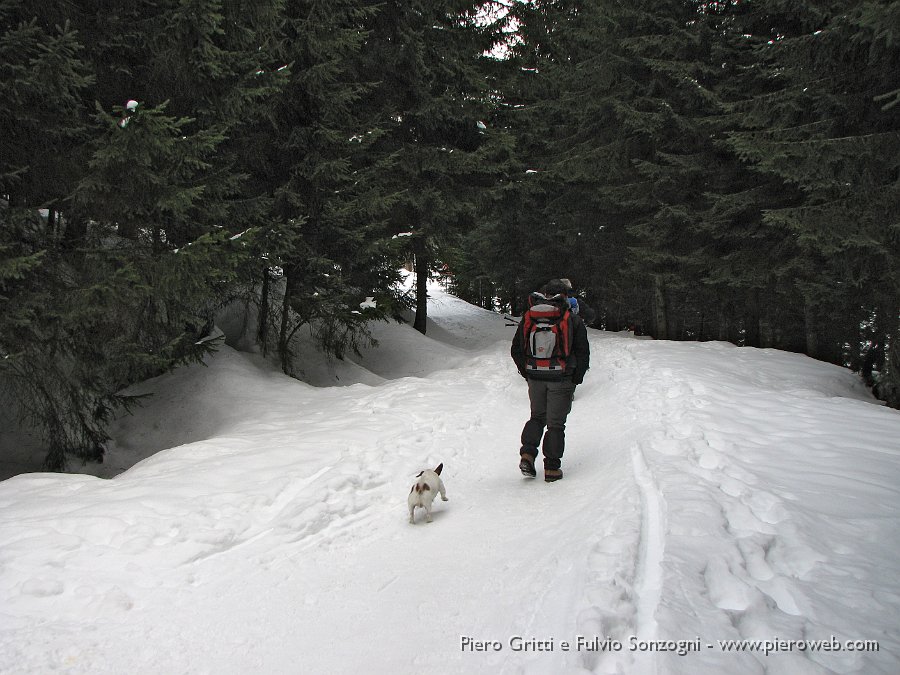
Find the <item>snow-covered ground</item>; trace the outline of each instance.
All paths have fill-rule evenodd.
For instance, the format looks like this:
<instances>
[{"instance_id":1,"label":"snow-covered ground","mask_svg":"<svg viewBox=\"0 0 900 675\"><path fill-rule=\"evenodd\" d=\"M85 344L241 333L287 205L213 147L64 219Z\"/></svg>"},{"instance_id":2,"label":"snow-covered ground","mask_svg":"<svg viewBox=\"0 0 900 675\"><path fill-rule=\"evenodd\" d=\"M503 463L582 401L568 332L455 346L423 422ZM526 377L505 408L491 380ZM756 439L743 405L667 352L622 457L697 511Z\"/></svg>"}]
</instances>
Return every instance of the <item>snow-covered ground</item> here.
<instances>
[{"instance_id":1,"label":"snow-covered ground","mask_svg":"<svg viewBox=\"0 0 900 675\"><path fill-rule=\"evenodd\" d=\"M107 473L141 461L111 480L88 475L23 474L0 483L0 671L7 673L581 673L898 673L900 661L900 414L874 402L851 373L798 355L712 343L669 343L591 331L592 369L577 393L568 428L563 482L523 479L517 468L518 435L527 416L527 392L507 353L513 329L502 317L470 306L433 287L427 338L402 325L379 325L380 346L355 361L319 367L309 380L345 386L316 387L287 378L256 356L224 347L202 367L184 368L138 387L157 394L145 407L117 422ZM435 501L434 523L407 523L406 497L416 472L442 462L449 502Z\"/></svg>"}]
</instances>

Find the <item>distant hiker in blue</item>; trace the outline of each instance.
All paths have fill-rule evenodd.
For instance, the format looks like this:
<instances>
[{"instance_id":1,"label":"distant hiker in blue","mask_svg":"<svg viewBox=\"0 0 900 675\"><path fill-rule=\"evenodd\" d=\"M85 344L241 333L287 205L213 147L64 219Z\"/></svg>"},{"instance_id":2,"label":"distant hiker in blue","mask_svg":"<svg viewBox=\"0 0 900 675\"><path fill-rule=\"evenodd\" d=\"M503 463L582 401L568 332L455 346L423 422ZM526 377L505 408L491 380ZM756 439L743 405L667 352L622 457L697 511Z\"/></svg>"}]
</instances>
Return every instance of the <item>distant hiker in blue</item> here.
<instances>
[{"instance_id":1,"label":"distant hiker in blue","mask_svg":"<svg viewBox=\"0 0 900 675\"><path fill-rule=\"evenodd\" d=\"M571 281L568 278L559 280L567 287L567 293L572 312L580 317L586 326L591 326L595 320L596 314L593 309L588 306L582 299L576 297Z\"/></svg>"},{"instance_id":2,"label":"distant hiker in blue","mask_svg":"<svg viewBox=\"0 0 900 675\"><path fill-rule=\"evenodd\" d=\"M543 452L545 482L552 482L562 478L561 462L565 445L565 423L571 408L575 387L582 382L589 365L590 353L585 324L572 309L568 298L572 287L557 278L547 283L541 293L533 293L529 298L529 308L525 313L512 341L511 354L520 374L527 379L531 414L522 431L519 468L526 477L536 477L535 461L539 446Z\"/></svg>"}]
</instances>

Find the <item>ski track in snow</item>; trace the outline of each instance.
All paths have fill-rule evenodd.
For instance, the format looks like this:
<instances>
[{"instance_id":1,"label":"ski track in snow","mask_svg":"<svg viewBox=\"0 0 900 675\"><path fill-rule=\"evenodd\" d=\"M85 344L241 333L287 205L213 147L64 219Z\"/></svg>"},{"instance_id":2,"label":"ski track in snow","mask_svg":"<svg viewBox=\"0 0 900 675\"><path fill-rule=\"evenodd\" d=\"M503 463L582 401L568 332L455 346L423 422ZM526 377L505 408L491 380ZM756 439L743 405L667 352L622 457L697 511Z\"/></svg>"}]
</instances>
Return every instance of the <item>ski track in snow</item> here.
<instances>
[{"instance_id":1,"label":"ski track in snow","mask_svg":"<svg viewBox=\"0 0 900 675\"><path fill-rule=\"evenodd\" d=\"M660 602L662 587L662 570L665 545L665 503L649 469L640 446L636 445L632 450L632 458L636 480L641 492L642 519L640 553L636 570L637 584L635 593L639 600L637 611L636 635L645 640L653 640L657 638L656 612ZM654 655L651 651L641 665L641 671L650 673L656 671Z\"/></svg>"},{"instance_id":2,"label":"ski track in snow","mask_svg":"<svg viewBox=\"0 0 900 675\"><path fill-rule=\"evenodd\" d=\"M266 375L264 385L242 356L222 354L223 370L247 386L221 392L232 411L255 399L266 403L215 428L213 436L159 453L110 482L87 476L26 475L0 484L0 672L147 673L165 672L582 673L892 673L900 670L900 639L886 630L900 608L894 547L878 548L877 539L898 531L896 465L900 447L898 419L879 406L846 398L851 376L792 355L720 345L664 344L591 331L592 368L576 396L567 431L566 478L559 484L521 478L516 468L519 431L527 416L527 392L509 360L507 322L436 292L436 331L452 348L440 352L451 370L418 373L374 385L315 389ZM729 638L826 637L882 639L883 653L724 654L704 645ZM449 502L435 501L433 524L406 523L406 494L416 472L443 462ZM629 652L631 637L644 641L700 639L701 653ZM561 649L579 638L621 641L624 650ZM461 636L503 643L500 651L469 652L460 648ZM842 428L822 428L830 413L845 416L849 405L857 415ZM553 647L512 651L511 636ZM779 376L789 366L796 379Z\"/></svg>"}]
</instances>

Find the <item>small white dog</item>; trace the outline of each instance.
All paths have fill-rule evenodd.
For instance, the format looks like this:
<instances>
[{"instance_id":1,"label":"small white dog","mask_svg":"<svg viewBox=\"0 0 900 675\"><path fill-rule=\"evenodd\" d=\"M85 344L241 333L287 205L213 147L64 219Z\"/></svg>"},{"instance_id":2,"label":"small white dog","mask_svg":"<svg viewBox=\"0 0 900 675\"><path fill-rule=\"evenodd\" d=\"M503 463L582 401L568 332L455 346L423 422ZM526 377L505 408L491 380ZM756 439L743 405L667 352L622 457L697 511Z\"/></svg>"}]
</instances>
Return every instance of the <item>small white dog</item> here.
<instances>
[{"instance_id":1,"label":"small white dog","mask_svg":"<svg viewBox=\"0 0 900 675\"><path fill-rule=\"evenodd\" d=\"M412 487L408 497L409 521L412 525L415 521L415 507L425 508L426 516L426 522L432 522L431 508L434 499L439 491L443 501L448 501L445 491L445 487L440 477L443 466L442 462L433 470L424 470L417 475L417 481Z\"/></svg>"}]
</instances>

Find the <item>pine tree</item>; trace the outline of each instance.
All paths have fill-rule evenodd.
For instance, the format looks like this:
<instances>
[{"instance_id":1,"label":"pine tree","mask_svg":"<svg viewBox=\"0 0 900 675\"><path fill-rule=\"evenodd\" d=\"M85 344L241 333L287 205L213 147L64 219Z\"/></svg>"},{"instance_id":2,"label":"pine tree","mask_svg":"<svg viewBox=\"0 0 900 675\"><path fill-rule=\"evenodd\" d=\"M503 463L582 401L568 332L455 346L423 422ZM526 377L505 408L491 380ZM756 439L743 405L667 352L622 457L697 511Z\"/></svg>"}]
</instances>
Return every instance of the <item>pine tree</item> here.
<instances>
[{"instance_id":1,"label":"pine tree","mask_svg":"<svg viewBox=\"0 0 900 675\"><path fill-rule=\"evenodd\" d=\"M256 64L266 35L249 36L237 3L201 3L188 1L124 6L4 3L2 49L8 52L10 107L0 104L0 114L14 132L5 138L2 194L8 199L0 245L4 312L2 347L6 378L22 411L45 435L48 468L64 469L68 457L102 459L107 423L117 407L134 402L118 393L125 385L202 356L210 345L200 340L209 330L214 309L229 296L243 266L254 264L243 241L232 242L230 235L254 223L263 202L247 190L243 176L234 167L241 155L224 143L268 85ZM182 56L194 59L174 77L165 64L179 63ZM59 17L71 17L70 23L54 28ZM46 218L37 213L40 206L50 206ZM141 101L125 106L126 100L142 96ZM227 4L228 20L219 12ZM168 114L179 105L183 113Z\"/></svg>"},{"instance_id":2,"label":"pine tree","mask_svg":"<svg viewBox=\"0 0 900 675\"><path fill-rule=\"evenodd\" d=\"M732 135L734 150L760 172L778 178L799 191L795 202L768 210L765 221L789 233L799 245L797 288L802 296L807 352L816 357L848 365L859 360L860 325L872 325L868 319L874 311L881 327L875 340L862 340L863 344L884 345L895 328L894 318L900 309L895 217L900 206L897 177L900 170L900 112L885 103L892 90L900 52L887 27L897 12L898 3L798 3L785 12L767 12L767 2L751 18L756 21L755 35L767 34L756 52L771 80L771 91L750 100L743 130Z\"/></svg>"},{"instance_id":3,"label":"pine tree","mask_svg":"<svg viewBox=\"0 0 900 675\"><path fill-rule=\"evenodd\" d=\"M4 131L0 138L0 191L13 209L35 204L51 209L47 222L52 227L56 225L54 210L71 188L79 158L77 149L83 138L85 117L81 93L93 82L78 32L68 23L49 24L38 20L26 3L1 0L0 11L0 122ZM60 3L48 3L53 7Z\"/></svg>"},{"instance_id":4,"label":"pine tree","mask_svg":"<svg viewBox=\"0 0 900 675\"><path fill-rule=\"evenodd\" d=\"M555 41L561 29L547 27L567 21L565 3L514 3L507 16L508 43L504 48L503 58L492 62L497 82L496 91L491 97L493 111L490 127L499 132L495 137L505 152L499 164L502 168L483 208L479 209L479 221L466 240L465 249L471 252L469 265L453 264L458 287L469 288L469 294L491 305L498 300L502 308L517 312L525 295L543 285L551 276L572 276L572 253L579 244L576 233L570 236L572 204L577 211L584 205L572 200L575 181L568 183L555 169L554 160L565 152L560 143L560 130L566 128L565 102L556 103L564 90L558 58L560 47ZM534 260L535 252L540 252L540 260Z\"/></svg>"},{"instance_id":5,"label":"pine tree","mask_svg":"<svg viewBox=\"0 0 900 675\"><path fill-rule=\"evenodd\" d=\"M384 159L384 168L379 179L379 189L391 211L386 215L395 234L410 234L407 240L415 260L416 288L414 328L425 333L427 314L427 282L430 272L443 253L459 245L461 234L474 226L479 198L475 192L493 183L504 155L502 135L488 128L490 84L487 76L491 60L487 53L496 39L495 24L482 25L482 9L492 3L462 0L445 0L441 2L382 2L372 24L364 52L363 74L366 80L377 83L367 98L380 134L372 150Z\"/></svg>"},{"instance_id":6,"label":"pine tree","mask_svg":"<svg viewBox=\"0 0 900 675\"><path fill-rule=\"evenodd\" d=\"M682 191L679 173L686 175L691 143L697 145L697 130L690 130L678 113L678 102L686 99L687 66L673 61L695 42L684 26L690 8L678 3L647 8L642 5L556 1L517 4L516 11L522 39L513 51L520 63L518 141L535 186L544 197L538 208L522 214L522 228L548 260L543 269L571 278L601 300L601 322L620 328L624 323L647 322L652 279L678 278L679 252L671 244L685 232L684 197L697 191Z\"/></svg>"},{"instance_id":7,"label":"pine tree","mask_svg":"<svg viewBox=\"0 0 900 675\"><path fill-rule=\"evenodd\" d=\"M52 378L34 378L34 370L44 364L33 363L38 339L49 343L55 336L46 332L48 307L51 313L57 297L51 292L61 277L58 261L63 220L58 216L59 203L70 189L77 171L79 146L84 135L82 92L92 81L76 31L62 21L57 25L40 22L25 3L2 1L0 5L0 126L0 249L0 383L11 391L19 413L37 413L38 423L56 424L54 410L40 410L61 396L59 383ZM29 390L37 392L31 397L21 395ZM47 10L59 9L51 2Z\"/></svg>"},{"instance_id":8,"label":"pine tree","mask_svg":"<svg viewBox=\"0 0 900 675\"><path fill-rule=\"evenodd\" d=\"M702 176L703 203L707 205L695 212L689 225L694 249L684 260L702 284L707 300L700 305L700 338L730 340L737 344L797 349L798 324L793 281L797 250L792 239L780 228L765 222L763 212L780 204L789 204L797 192L776 177L766 176L752 170L731 151L726 141L728 133L741 124L741 104L751 92L768 92L768 86L755 67L754 40L741 20L746 8L743 3L712 3L701 5L696 28L703 44L703 88L713 98L699 109L699 129L704 133L702 162L706 169Z\"/></svg>"},{"instance_id":9,"label":"pine tree","mask_svg":"<svg viewBox=\"0 0 900 675\"><path fill-rule=\"evenodd\" d=\"M327 6L313 2L290 3L282 10L275 69L284 80L277 93L268 103L264 123L253 130L253 150L248 155L253 183L271 198L265 239L267 243L259 335L265 345L276 345L284 372L293 373L293 338L304 325L312 330L327 353L340 358L369 339L367 321L390 314L393 299L389 289L396 276L390 245L372 214L371 165L364 159L373 137L372 128L365 123L364 96L367 82L358 74L359 52L368 33L366 23L373 10L365 2L349 0ZM359 303L369 296L376 297L377 309L360 312Z\"/></svg>"}]
</instances>

